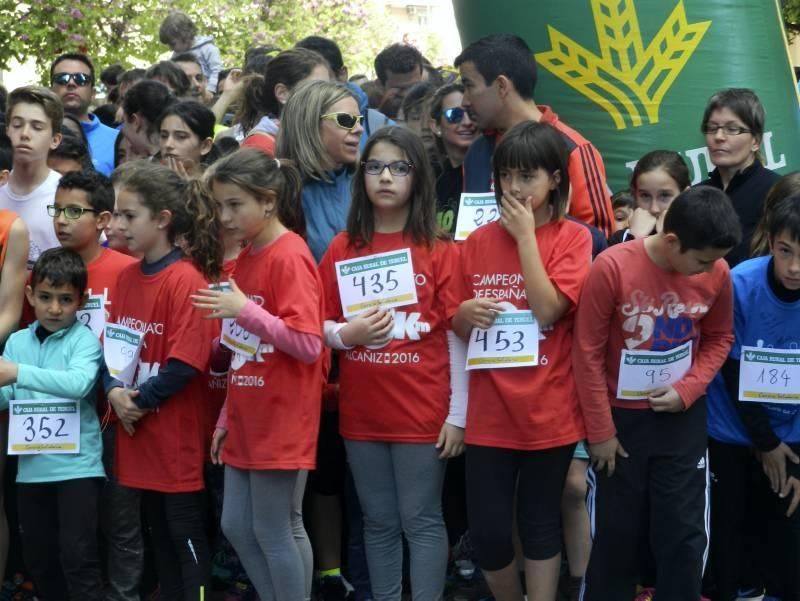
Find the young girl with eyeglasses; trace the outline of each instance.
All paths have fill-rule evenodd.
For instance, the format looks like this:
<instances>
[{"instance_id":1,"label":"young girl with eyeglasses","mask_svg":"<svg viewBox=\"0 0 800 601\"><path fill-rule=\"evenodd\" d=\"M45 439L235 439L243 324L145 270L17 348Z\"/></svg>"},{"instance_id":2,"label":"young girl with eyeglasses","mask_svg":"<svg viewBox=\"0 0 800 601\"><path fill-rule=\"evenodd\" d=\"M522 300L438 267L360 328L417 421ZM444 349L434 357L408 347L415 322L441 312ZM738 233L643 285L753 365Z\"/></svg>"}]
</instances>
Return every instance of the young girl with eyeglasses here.
<instances>
[{"instance_id":1,"label":"young girl with eyeglasses","mask_svg":"<svg viewBox=\"0 0 800 601\"><path fill-rule=\"evenodd\" d=\"M572 328L579 294L591 263L591 235L583 225L565 218L569 189L568 154L561 135L552 126L527 120L508 130L495 150L492 169L501 219L473 231L461 248L461 267L455 279L459 304L451 309L453 329L464 340L476 337L471 363L489 366L469 373L469 409L466 427L466 493L471 540L486 579L496 599L522 599L518 565L515 558L513 529L516 523L522 547L528 599L532 601L553 601L556 596L561 559L561 498L576 443L585 436L571 365ZM509 331L509 325L491 331L496 319L508 311L521 311L513 319L535 320L526 330ZM492 354L480 354L489 346L507 354L516 351L504 369L496 369ZM533 356L522 367L513 365Z\"/></svg>"},{"instance_id":2,"label":"young girl with eyeglasses","mask_svg":"<svg viewBox=\"0 0 800 601\"><path fill-rule=\"evenodd\" d=\"M440 502L447 458L462 453L466 407L465 388L454 381L452 394L448 363L449 326L446 314L457 258L454 246L436 228L431 170L420 138L406 128L392 127L379 130L369 140L354 178L353 199L345 232L335 237L319 266L325 292L325 342L339 352L340 384L339 401L340 427L364 516L364 535L372 590L375 601L400 600L402 585L403 535L409 544L412 595L417 601L440 599L444 589L448 549ZM380 263L382 254L391 265L411 263L404 269L387 268L361 276L339 262L356 259L355 267ZM398 303L383 293L397 290ZM463 374L464 355L456 370Z\"/></svg>"},{"instance_id":3,"label":"young girl with eyeglasses","mask_svg":"<svg viewBox=\"0 0 800 601\"><path fill-rule=\"evenodd\" d=\"M436 181L437 209L437 220L441 228L453 236L455 229L461 192L463 191L463 176L462 165L468 149L479 133L476 126L465 109L461 107L464 90L463 84L453 83L439 88L432 97L430 104L430 118L429 127L435 137L442 170Z\"/></svg>"}]
</instances>

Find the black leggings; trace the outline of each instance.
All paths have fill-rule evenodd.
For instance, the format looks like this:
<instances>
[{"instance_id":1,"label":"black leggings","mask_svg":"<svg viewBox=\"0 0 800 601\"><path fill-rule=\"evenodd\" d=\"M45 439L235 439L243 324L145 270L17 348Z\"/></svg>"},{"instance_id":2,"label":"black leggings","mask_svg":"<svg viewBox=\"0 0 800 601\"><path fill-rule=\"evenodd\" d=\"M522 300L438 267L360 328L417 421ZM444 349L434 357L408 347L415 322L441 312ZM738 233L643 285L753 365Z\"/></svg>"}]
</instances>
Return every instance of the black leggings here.
<instances>
[{"instance_id":1,"label":"black leggings","mask_svg":"<svg viewBox=\"0 0 800 601\"><path fill-rule=\"evenodd\" d=\"M211 557L205 522L206 510L206 491L183 493L165 493L153 491L142 491L142 502L147 525L150 532L157 569L161 599L195 601L201 598L200 592L202 586L209 593Z\"/></svg>"},{"instance_id":2,"label":"black leggings","mask_svg":"<svg viewBox=\"0 0 800 601\"><path fill-rule=\"evenodd\" d=\"M576 444L536 451L526 451L469 445L466 452L466 485L468 516L471 536L482 569L493 571L507 567L514 559L513 538L512 534L514 501L517 496L517 521L524 557L530 560L545 560L556 556L561 551L561 500L568 470Z\"/></svg>"},{"instance_id":3,"label":"black leggings","mask_svg":"<svg viewBox=\"0 0 800 601\"><path fill-rule=\"evenodd\" d=\"M20 483L17 487L20 526L25 561L32 575L39 597L43 601L61 601L68 600L102 601L103 593L97 538L98 504L101 482L101 478L80 478L69 480L45 483Z\"/></svg>"}]
</instances>

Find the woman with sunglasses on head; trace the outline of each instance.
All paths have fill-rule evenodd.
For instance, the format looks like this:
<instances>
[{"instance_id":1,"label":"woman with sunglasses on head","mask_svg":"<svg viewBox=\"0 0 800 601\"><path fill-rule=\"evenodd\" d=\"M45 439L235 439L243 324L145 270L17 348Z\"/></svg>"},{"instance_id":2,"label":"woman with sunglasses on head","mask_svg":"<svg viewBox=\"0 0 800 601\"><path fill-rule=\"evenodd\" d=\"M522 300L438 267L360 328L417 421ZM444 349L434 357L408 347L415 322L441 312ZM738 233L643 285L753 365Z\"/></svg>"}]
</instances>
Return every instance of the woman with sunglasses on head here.
<instances>
[{"instance_id":1,"label":"woman with sunglasses on head","mask_svg":"<svg viewBox=\"0 0 800 601\"><path fill-rule=\"evenodd\" d=\"M301 84L292 93L282 111L280 128L276 142L276 157L292 159L299 169L303 178L302 203L306 221L306 239L315 261L319 262L336 234L346 229L347 217L351 202L351 185L355 163L358 159L360 140L363 132L361 112L355 93L342 83L315 81ZM345 488L346 464L342 439L338 432L339 415L336 398L336 378L333 374L324 394L318 442L317 469L308 475L307 518L310 529L316 564L319 570L321 599L335 599L345 596L341 575L342 498Z\"/></svg>"},{"instance_id":2,"label":"woman with sunglasses on head","mask_svg":"<svg viewBox=\"0 0 800 601\"><path fill-rule=\"evenodd\" d=\"M437 220L440 226L452 236L454 234L461 193L463 189L463 176L462 165L468 149L479 133L476 126L467 112L461 106L464 89L461 83L451 83L439 88L431 99L430 108L430 122L429 126L435 137L442 170L436 181L437 209Z\"/></svg>"},{"instance_id":3,"label":"woman with sunglasses on head","mask_svg":"<svg viewBox=\"0 0 800 601\"><path fill-rule=\"evenodd\" d=\"M701 129L704 134L709 157L715 168L708 179L699 184L712 186L727 192L739 217L742 227L742 242L725 257L731 267L748 258L752 235L761 216L764 198L780 175L762 166L759 148L765 131L765 110L753 90L732 88L719 91L710 98L704 112Z\"/></svg>"},{"instance_id":4,"label":"woman with sunglasses on head","mask_svg":"<svg viewBox=\"0 0 800 601\"><path fill-rule=\"evenodd\" d=\"M346 220L350 205L353 168L357 160L363 120L356 97L344 84L314 81L300 85L288 100L282 112L281 125L277 140L276 153L278 157L292 159L298 165L304 180L302 199L307 222L306 239L316 260L319 261L335 235L346 228Z\"/></svg>"}]
</instances>

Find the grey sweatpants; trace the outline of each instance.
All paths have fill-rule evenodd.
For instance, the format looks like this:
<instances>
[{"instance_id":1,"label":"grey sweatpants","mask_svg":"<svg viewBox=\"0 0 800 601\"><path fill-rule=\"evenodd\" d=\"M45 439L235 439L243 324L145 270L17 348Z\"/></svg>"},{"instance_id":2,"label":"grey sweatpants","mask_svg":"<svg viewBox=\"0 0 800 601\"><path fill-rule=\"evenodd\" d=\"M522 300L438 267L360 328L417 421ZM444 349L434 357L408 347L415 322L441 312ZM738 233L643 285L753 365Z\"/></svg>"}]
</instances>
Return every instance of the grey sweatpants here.
<instances>
[{"instance_id":1,"label":"grey sweatpants","mask_svg":"<svg viewBox=\"0 0 800 601\"><path fill-rule=\"evenodd\" d=\"M313 564L312 550L302 520L302 500L308 472L304 470L242 470L225 465L224 497L221 524L223 532L235 549L242 564L262 601L297 601L301 599L310 599Z\"/></svg>"},{"instance_id":2,"label":"grey sweatpants","mask_svg":"<svg viewBox=\"0 0 800 601\"><path fill-rule=\"evenodd\" d=\"M447 536L443 518L441 500L446 461L438 458L439 452L433 444L368 442L345 440L348 459L364 515L364 535L371 586L375 601L400 601L402 589L403 534L408 541L410 560L410 574L413 601L437 601L442 599L446 575L448 552Z\"/></svg>"}]
</instances>

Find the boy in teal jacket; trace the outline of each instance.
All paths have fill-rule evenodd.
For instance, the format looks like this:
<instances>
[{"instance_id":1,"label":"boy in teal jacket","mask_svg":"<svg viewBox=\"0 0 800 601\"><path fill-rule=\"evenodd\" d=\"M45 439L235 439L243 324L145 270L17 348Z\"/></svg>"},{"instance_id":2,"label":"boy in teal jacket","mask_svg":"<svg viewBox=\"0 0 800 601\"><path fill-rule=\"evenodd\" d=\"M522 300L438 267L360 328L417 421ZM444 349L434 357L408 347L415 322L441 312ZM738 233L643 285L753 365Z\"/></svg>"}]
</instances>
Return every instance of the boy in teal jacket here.
<instances>
[{"instance_id":1,"label":"boy in teal jacket","mask_svg":"<svg viewBox=\"0 0 800 601\"><path fill-rule=\"evenodd\" d=\"M27 328L11 335L0 360L0 409L10 408L9 452L19 454L17 484L20 528L25 562L31 573L38 593L43 599L103 600L97 540L98 497L105 474L103 467L101 434L95 406L95 386L103 358L101 347L95 335L75 318L85 299L87 272L80 255L64 247L43 252L33 269L26 295L35 312L36 321Z\"/></svg>"}]
</instances>

